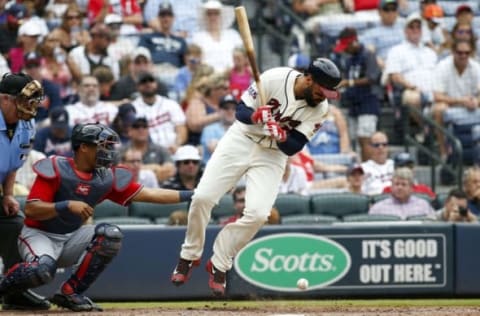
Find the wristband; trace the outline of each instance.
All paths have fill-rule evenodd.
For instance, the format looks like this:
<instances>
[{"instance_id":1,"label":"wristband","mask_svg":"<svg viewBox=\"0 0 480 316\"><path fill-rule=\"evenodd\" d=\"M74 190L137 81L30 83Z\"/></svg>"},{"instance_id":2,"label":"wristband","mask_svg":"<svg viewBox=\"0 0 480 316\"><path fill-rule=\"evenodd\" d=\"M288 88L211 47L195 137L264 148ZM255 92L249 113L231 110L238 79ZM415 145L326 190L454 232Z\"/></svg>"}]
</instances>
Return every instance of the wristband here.
<instances>
[{"instance_id":1,"label":"wristband","mask_svg":"<svg viewBox=\"0 0 480 316\"><path fill-rule=\"evenodd\" d=\"M67 200L63 201L54 203L55 205L55 209L59 216L64 216L68 214L70 212L68 206L69 201Z\"/></svg>"},{"instance_id":2,"label":"wristband","mask_svg":"<svg viewBox=\"0 0 480 316\"><path fill-rule=\"evenodd\" d=\"M189 190L181 190L183 191L179 191L180 201L180 202L191 201L191 199L193 195L193 191Z\"/></svg>"}]
</instances>

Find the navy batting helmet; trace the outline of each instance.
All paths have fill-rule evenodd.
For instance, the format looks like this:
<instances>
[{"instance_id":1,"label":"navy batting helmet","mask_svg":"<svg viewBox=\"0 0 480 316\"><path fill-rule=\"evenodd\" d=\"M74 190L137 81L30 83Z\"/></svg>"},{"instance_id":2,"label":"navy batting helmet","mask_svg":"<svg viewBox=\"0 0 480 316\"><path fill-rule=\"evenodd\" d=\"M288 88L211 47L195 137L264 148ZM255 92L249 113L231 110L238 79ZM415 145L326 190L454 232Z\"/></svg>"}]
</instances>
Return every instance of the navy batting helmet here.
<instances>
[{"instance_id":1,"label":"navy batting helmet","mask_svg":"<svg viewBox=\"0 0 480 316\"><path fill-rule=\"evenodd\" d=\"M105 125L97 123L89 123L85 124L78 124L73 129L71 139L73 149L77 150L82 143L93 144L97 145L97 155L96 159L97 163L97 167L110 167L118 161L118 152L117 148L119 143L119 137L117 133Z\"/></svg>"},{"instance_id":2,"label":"navy batting helmet","mask_svg":"<svg viewBox=\"0 0 480 316\"><path fill-rule=\"evenodd\" d=\"M322 87L322 91L327 98L338 98L338 91L336 91L336 86L340 83L341 79L340 72L338 68L333 62L328 59L324 58L315 58L310 64L305 73L311 75L313 81L320 85Z\"/></svg>"}]
</instances>

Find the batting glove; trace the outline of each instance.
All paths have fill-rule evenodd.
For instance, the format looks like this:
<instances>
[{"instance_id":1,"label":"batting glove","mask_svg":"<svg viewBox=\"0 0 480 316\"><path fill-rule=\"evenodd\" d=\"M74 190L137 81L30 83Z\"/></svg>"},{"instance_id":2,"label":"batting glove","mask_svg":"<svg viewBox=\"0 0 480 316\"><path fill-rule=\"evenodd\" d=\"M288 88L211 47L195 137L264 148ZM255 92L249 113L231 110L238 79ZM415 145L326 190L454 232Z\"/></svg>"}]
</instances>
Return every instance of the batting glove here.
<instances>
[{"instance_id":1,"label":"batting glove","mask_svg":"<svg viewBox=\"0 0 480 316\"><path fill-rule=\"evenodd\" d=\"M273 121L270 121L265 124L265 130L267 130L270 136L271 137L279 142L283 142L286 141L287 137L287 132L283 129L282 129L278 123Z\"/></svg>"},{"instance_id":2,"label":"batting glove","mask_svg":"<svg viewBox=\"0 0 480 316\"><path fill-rule=\"evenodd\" d=\"M273 120L272 113L271 109L273 108L271 106L263 105L265 106L260 106L251 116L251 120L254 124L258 124L262 123L263 124Z\"/></svg>"}]
</instances>

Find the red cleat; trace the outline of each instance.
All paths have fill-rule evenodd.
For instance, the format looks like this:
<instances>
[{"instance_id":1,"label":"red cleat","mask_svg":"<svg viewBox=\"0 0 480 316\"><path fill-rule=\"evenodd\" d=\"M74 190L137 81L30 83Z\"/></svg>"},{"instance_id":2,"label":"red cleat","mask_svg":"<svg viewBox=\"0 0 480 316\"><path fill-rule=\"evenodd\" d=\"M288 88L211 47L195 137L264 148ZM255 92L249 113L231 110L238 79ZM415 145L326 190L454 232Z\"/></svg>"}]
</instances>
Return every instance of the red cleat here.
<instances>
[{"instance_id":1,"label":"red cleat","mask_svg":"<svg viewBox=\"0 0 480 316\"><path fill-rule=\"evenodd\" d=\"M226 281L226 272L219 271L212 263L209 259L206 265L206 269L209 274L209 279L208 284L214 295L218 297L223 296L225 295Z\"/></svg>"},{"instance_id":2,"label":"red cleat","mask_svg":"<svg viewBox=\"0 0 480 316\"><path fill-rule=\"evenodd\" d=\"M190 277L192 270L193 267L201 265L200 264L200 259L192 261L180 258L178 263L173 272L171 278L171 282L176 285L179 286L187 282Z\"/></svg>"}]
</instances>

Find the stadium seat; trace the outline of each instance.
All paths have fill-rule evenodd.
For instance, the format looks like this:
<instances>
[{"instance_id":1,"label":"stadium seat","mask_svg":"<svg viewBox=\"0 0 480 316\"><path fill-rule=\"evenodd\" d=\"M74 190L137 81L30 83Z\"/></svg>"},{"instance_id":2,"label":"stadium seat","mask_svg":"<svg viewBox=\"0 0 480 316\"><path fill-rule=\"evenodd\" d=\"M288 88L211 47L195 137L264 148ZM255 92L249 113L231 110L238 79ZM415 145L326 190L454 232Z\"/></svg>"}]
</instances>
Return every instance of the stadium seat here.
<instances>
[{"instance_id":1,"label":"stadium seat","mask_svg":"<svg viewBox=\"0 0 480 316\"><path fill-rule=\"evenodd\" d=\"M371 196L371 203L372 205L380 201L389 197L390 197L390 194L388 193L384 193L386 194L380 194Z\"/></svg>"},{"instance_id":2,"label":"stadium seat","mask_svg":"<svg viewBox=\"0 0 480 316\"><path fill-rule=\"evenodd\" d=\"M233 215L235 212L233 198L231 194L225 194L219 201L219 202L212 210L212 218L216 220L217 220L222 217L229 216Z\"/></svg>"},{"instance_id":3,"label":"stadium seat","mask_svg":"<svg viewBox=\"0 0 480 316\"><path fill-rule=\"evenodd\" d=\"M365 195L350 193L337 193L335 194L319 194L312 196L311 200L312 206L312 210L314 214L329 215L341 218L347 215L358 214L364 214L368 212L370 203L370 197Z\"/></svg>"},{"instance_id":4,"label":"stadium seat","mask_svg":"<svg viewBox=\"0 0 480 316\"><path fill-rule=\"evenodd\" d=\"M401 219L400 217L393 215L371 214L356 214L352 215L347 215L343 217L343 221L346 222L362 222L381 221L400 221Z\"/></svg>"},{"instance_id":5,"label":"stadium seat","mask_svg":"<svg viewBox=\"0 0 480 316\"><path fill-rule=\"evenodd\" d=\"M102 223L108 223L118 225L143 225L152 224L152 223L149 219L145 218L134 217L128 216L124 216L126 217L104 217L96 219L95 220L95 224Z\"/></svg>"},{"instance_id":6,"label":"stadium seat","mask_svg":"<svg viewBox=\"0 0 480 316\"><path fill-rule=\"evenodd\" d=\"M274 204L274 206L279 212L282 218L289 215L296 215L307 214L311 213L311 209L310 198L309 196L305 196L294 194L279 194Z\"/></svg>"},{"instance_id":7,"label":"stadium seat","mask_svg":"<svg viewBox=\"0 0 480 316\"><path fill-rule=\"evenodd\" d=\"M411 216L407 217L407 220L410 221L437 221L435 217L426 215L413 215L415 216Z\"/></svg>"},{"instance_id":8,"label":"stadium seat","mask_svg":"<svg viewBox=\"0 0 480 316\"><path fill-rule=\"evenodd\" d=\"M171 212L178 210L188 210L188 202L184 202L171 204L161 204L142 202L133 202L130 206L129 210L130 212L130 216L137 217L149 218L151 222L155 221L155 219L160 217L164 217L168 218Z\"/></svg>"},{"instance_id":9,"label":"stadium seat","mask_svg":"<svg viewBox=\"0 0 480 316\"><path fill-rule=\"evenodd\" d=\"M102 218L107 217L124 217L128 216L128 208L124 206L120 205L109 200L105 200L94 207L94 219Z\"/></svg>"},{"instance_id":10,"label":"stadium seat","mask_svg":"<svg viewBox=\"0 0 480 316\"><path fill-rule=\"evenodd\" d=\"M448 194L446 191L445 193L441 193L437 194L435 202L435 206L438 210L439 209L443 207L448 196Z\"/></svg>"},{"instance_id":11,"label":"stadium seat","mask_svg":"<svg viewBox=\"0 0 480 316\"><path fill-rule=\"evenodd\" d=\"M313 214L307 214L303 215L289 215L285 216L281 219L281 223L282 225L305 224L312 225L325 224L329 224L340 221L339 220L339 219L334 216L323 215Z\"/></svg>"}]
</instances>

